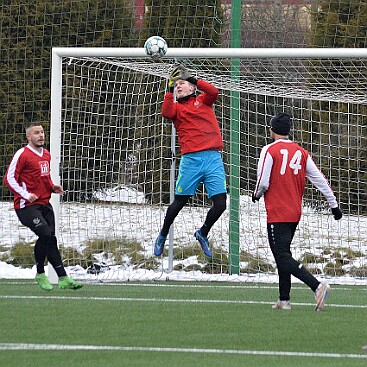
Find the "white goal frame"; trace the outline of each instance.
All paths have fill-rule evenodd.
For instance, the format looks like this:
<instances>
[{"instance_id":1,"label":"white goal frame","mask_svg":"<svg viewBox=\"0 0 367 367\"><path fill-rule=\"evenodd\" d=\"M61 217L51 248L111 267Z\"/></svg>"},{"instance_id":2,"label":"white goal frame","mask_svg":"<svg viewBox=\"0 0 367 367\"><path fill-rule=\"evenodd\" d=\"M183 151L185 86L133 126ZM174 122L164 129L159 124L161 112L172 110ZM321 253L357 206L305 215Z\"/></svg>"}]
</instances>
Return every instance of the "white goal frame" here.
<instances>
[{"instance_id":1,"label":"white goal frame","mask_svg":"<svg viewBox=\"0 0 367 367\"><path fill-rule=\"evenodd\" d=\"M147 58L144 48L97 48L53 47L52 52L51 91L51 113L50 136L51 169L52 179L55 184L60 184L61 141L62 94L62 58L85 57L102 57ZM193 58L226 58L231 59L242 58L273 58L282 59L315 58L321 59L326 58L330 59L347 58L363 58L367 59L367 49L357 48L168 48L167 54L163 57L168 59ZM56 235L59 238L59 221L60 199L60 195L53 195L51 201L55 211ZM49 264L49 274L51 282L56 283L57 279L56 274Z\"/></svg>"}]
</instances>

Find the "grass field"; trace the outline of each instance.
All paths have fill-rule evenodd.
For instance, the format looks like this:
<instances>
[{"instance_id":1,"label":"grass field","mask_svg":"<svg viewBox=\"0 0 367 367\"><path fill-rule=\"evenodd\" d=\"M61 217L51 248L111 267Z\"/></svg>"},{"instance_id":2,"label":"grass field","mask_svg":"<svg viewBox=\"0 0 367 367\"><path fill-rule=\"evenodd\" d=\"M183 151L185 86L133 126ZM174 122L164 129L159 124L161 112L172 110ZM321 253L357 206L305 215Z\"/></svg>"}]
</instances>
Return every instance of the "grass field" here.
<instances>
[{"instance_id":1,"label":"grass field","mask_svg":"<svg viewBox=\"0 0 367 367\"><path fill-rule=\"evenodd\" d=\"M312 292L304 286L294 285L292 292L292 311L271 310L271 305L277 298L277 285L256 285L217 283L155 283L87 284L78 291L54 289L50 294L43 291L32 281L18 281L0 280L0 366L34 367L53 366L109 366L259 366L263 367L310 366L350 367L367 365L367 352L363 348L367 343L367 288L359 286L333 286L324 312L315 312Z\"/></svg>"}]
</instances>

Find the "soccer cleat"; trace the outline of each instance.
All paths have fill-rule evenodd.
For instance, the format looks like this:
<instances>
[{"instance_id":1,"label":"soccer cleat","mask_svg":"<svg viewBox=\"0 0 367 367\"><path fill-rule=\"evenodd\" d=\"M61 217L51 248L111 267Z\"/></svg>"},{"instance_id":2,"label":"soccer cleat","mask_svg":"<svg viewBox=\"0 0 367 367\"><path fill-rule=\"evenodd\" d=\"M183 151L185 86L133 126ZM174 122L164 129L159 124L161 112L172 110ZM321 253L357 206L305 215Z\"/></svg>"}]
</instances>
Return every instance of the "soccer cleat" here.
<instances>
[{"instance_id":1,"label":"soccer cleat","mask_svg":"<svg viewBox=\"0 0 367 367\"><path fill-rule=\"evenodd\" d=\"M330 285L324 282L322 284L321 282L315 292L315 296L316 304L315 311L319 311L323 310L325 302L326 299L330 290Z\"/></svg>"},{"instance_id":2,"label":"soccer cleat","mask_svg":"<svg viewBox=\"0 0 367 367\"><path fill-rule=\"evenodd\" d=\"M83 285L77 282L68 276L62 276L64 277L60 277L58 284L59 288L62 289L75 289L73 290L79 289L83 287Z\"/></svg>"},{"instance_id":3,"label":"soccer cleat","mask_svg":"<svg viewBox=\"0 0 367 367\"><path fill-rule=\"evenodd\" d=\"M166 241L166 237L159 234L155 242L154 250L154 254L155 256L159 256L163 253L165 241Z\"/></svg>"},{"instance_id":4,"label":"soccer cleat","mask_svg":"<svg viewBox=\"0 0 367 367\"><path fill-rule=\"evenodd\" d=\"M200 230L198 230L194 233L194 237L198 240L200 244L202 249L206 256L211 257L213 256L210 248L209 241L207 237L203 236Z\"/></svg>"},{"instance_id":5,"label":"soccer cleat","mask_svg":"<svg viewBox=\"0 0 367 367\"><path fill-rule=\"evenodd\" d=\"M46 291L52 291L53 289L53 287L48 278L45 274L46 273L42 273L36 275L35 279L38 284L40 288Z\"/></svg>"},{"instance_id":6,"label":"soccer cleat","mask_svg":"<svg viewBox=\"0 0 367 367\"><path fill-rule=\"evenodd\" d=\"M274 309L291 310L291 306L290 301L282 301L278 300L277 303L272 306L273 310Z\"/></svg>"}]
</instances>

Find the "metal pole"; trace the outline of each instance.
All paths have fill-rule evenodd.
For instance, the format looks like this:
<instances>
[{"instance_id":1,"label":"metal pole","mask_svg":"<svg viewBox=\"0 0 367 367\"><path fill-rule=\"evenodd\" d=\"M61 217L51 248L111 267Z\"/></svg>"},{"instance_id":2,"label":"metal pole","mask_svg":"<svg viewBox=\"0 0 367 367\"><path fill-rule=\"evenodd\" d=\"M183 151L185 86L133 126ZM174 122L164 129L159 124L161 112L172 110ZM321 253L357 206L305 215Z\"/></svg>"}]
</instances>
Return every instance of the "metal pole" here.
<instances>
[{"instance_id":1,"label":"metal pole","mask_svg":"<svg viewBox=\"0 0 367 367\"><path fill-rule=\"evenodd\" d=\"M239 230L239 211L240 189L240 128L240 96L238 91L231 91L231 97L230 120L230 184L229 182L230 206L229 237L229 274L239 274L240 270L239 263L239 243L240 239ZM241 47L241 0L232 0L231 17L231 48L237 48ZM232 80L239 80L240 76L240 60L234 57L231 61L231 76Z\"/></svg>"}]
</instances>

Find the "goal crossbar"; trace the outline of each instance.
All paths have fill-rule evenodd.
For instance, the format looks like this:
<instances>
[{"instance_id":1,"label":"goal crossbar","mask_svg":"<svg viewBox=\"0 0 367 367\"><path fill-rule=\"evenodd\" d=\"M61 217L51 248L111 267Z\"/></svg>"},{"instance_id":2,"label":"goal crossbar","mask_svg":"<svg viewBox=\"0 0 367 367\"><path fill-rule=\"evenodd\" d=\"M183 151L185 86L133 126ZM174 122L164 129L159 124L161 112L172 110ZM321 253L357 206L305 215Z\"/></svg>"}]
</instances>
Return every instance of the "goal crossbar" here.
<instances>
[{"instance_id":1,"label":"goal crossbar","mask_svg":"<svg viewBox=\"0 0 367 367\"><path fill-rule=\"evenodd\" d=\"M168 48L166 55L163 58L213 58L348 58L352 57L359 58L367 58L367 48ZM81 47L77 48L69 47L54 47L52 50L53 57L93 57L134 57L138 58L143 57L147 57L144 48L99 48L93 47L85 48Z\"/></svg>"}]
</instances>

